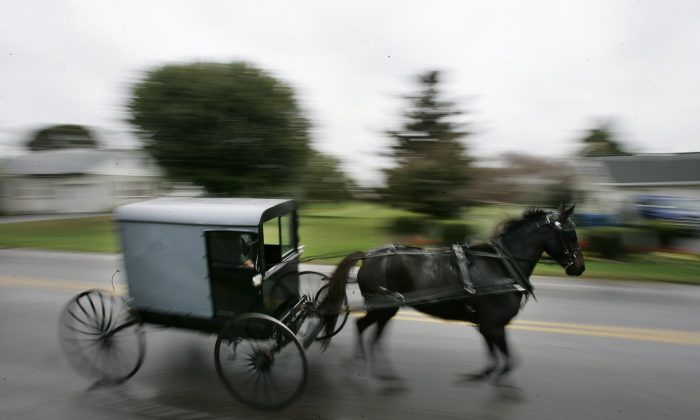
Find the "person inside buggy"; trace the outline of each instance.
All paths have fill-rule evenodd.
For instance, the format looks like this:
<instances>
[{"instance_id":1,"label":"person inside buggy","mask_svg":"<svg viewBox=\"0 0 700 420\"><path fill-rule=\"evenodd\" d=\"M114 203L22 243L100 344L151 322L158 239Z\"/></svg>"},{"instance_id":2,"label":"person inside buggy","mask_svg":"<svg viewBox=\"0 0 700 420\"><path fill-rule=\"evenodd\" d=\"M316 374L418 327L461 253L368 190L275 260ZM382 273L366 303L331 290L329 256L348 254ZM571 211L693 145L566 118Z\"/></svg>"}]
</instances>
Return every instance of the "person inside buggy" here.
<instances>
[{"instance_id":1,"label":"person inside buggy","mask_svg":"<svg viewBox=\"0 0 700 420\"><path fill-rule=\"evenodd\" d=\"M249 233L242 233L240 237L239 244L239 257L240 267L242 268L257 269L257 258L255 245L257 242L257 236Z\"/></svg>"}]
</instances>

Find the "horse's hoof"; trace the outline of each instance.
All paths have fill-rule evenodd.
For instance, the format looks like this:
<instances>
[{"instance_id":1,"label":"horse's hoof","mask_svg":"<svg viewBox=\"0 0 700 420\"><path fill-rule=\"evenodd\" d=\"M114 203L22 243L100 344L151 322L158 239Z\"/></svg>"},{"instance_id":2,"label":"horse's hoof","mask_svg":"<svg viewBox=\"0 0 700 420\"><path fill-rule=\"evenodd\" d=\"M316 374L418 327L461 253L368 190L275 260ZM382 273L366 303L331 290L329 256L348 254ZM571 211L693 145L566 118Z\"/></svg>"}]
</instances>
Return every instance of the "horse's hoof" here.
<instances>
[{"instance_id":1,"label":"horse's hoof","mask_svg":"<svg viewBox=\"0 0 700 420\"><path fill-rule=\"evenodd\" d=\"M505 375L496 375L491 382L492 385L500 388L507 389L517 390L520 388L516 384L512 382L512 380L509 376Z\"/></svg>"},{"instance_id":2,"label":"horse's hoof","mask_svg":"<svg viewBox=\"0 0 700 420\"><path fill-rule=\"evenodd\" d=\"M382 394L388 396L393 395L397 395L406 391L410 389L406 384L406 383L401 380L396 380L392 381L386 381L382 382L381 386L381 390Z\"/></svg>"},{"instance_id":3,"label":"horse's hoof","mask_svg":"<svg viewBox=\"0 0 700 420\"><path fill-rule=\"evenodd\" d=\"M404 381L404 379L391 370L384 370L378 371L374 370L373 373L373 377L378 380L388 382L392 382L399 383Z\"/></svg>"},{"instance_id":4,"label":"horse's hoof","mask_svg":"<svg viewBox=\"0 0 700 420\"><path fill-rule=\"evenodd\" d=\"M485 380L489 378L489 374L480 373L476 373L474 374L470 374L464 375L465 379L468 381L473 382L480 382Z\"/></svg>"},{"instance_id":5,"label":"horse's hoof","mask_svg":"<svg viewBox=\"0 0 700 420\"><path fill-rule=\"evenodd\" d=\"M465 379L472 382L477 382L486 380L490 378L493 373L495 369L490 368L485 370L478 372L473 373L464 375Z\"/></svg>"}]
</instances>

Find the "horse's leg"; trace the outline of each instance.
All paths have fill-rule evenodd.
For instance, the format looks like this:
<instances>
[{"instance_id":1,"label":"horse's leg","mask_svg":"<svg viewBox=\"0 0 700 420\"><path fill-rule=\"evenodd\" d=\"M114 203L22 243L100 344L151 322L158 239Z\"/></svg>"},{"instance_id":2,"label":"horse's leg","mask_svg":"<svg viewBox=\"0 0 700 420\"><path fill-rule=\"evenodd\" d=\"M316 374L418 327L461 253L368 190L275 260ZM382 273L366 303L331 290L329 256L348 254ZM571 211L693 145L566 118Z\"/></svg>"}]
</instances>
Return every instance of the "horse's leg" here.
<instances>
[{"instance_id":1,"label":"horse's leg","mask_svg":"<svg viewBox=\"0 0 700 420\"><path fill-rule=\"evenodd\" d=\"M494 379L494 384L500 384L505 375L512 371L515 366L514 359L511 357L506 336L505 325L495 329L494 340L495 340L495 344L502 356L503 360L503 366L497 373Z\"/></svg>"},{"instance_id":2,"label":"horse's leg","mask_svg":"<svg viewBox=\"0 0 700 420\"><path fill-rule=\"evenodd\" d=\"M475 373L469 375L469 379L474 381L483 380L489 377L496 369L498 365L498 360L496 348L495 336L494 332L495 328L491 326L485 326L484 324L480 324L478 328L487 346L489 358L489 363L484 369Z\"/></svg>"},{"instance_id":3,"label":"horse's leg","mask_svg":"<svg viewBox=\"0 0 700 420\"><path fill-rule=\"evenodd\" d=\"M385 380L396 380L400 378L398 376L394 371L381 348L380 343L384 330L389 321L398 311L398 307L396 308L389 308L380 310L375 312L377 319L377 326L370 346L372 367L374 373L377 378ZM378 353L381 359L377 365L377 358L374 356Z\"/></svg>"},{"instance_id":4,"label":"horse's leg","mask_svg":"<svg viewBox=\"0 0 700 420\"><path fill-rule=\"evenodd\" d=\"M366 359L366 354L363 340L362 335L364 331L378 320L375 311L368 311L364 316L356 320L357 334L357 345L355 355L358 358Z\"/></svg>"}]
</instances>

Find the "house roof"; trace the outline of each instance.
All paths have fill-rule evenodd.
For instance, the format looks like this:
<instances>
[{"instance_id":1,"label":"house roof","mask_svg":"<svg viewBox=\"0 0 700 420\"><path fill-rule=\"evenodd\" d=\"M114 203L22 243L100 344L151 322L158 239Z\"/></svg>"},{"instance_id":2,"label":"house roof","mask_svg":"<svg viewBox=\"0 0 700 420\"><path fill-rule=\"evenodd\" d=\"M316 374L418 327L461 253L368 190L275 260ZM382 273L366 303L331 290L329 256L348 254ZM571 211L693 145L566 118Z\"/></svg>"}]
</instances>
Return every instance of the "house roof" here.
<instances>
[{"instance_id":1,"label":"house roof","mask_svg":"<svg viewBox=\"0 0 700 420\"><path fill-rule=\"evenodd\" d=\"M667 185L700 184L700 153L684 153L680 154L658 154L623 156L615 156L595 158L606 167L614 183L618 185L642 185L663 184Z\"/></svg>"},{"instance_id":2,"label":"house roof","mask_svg":"<svg viewBox=\"0 0 700 420\"><path fill-rule=\"evenodd\" d=\"M4 175L19 176L50 176L85 174L120 175L158 175L159 171L150 163L144 161L145 157L140 151L122 151L102 149L88 149L77 148L35 152L9 159L3 165L2 171Z\"/></svg>"}]
</instances>

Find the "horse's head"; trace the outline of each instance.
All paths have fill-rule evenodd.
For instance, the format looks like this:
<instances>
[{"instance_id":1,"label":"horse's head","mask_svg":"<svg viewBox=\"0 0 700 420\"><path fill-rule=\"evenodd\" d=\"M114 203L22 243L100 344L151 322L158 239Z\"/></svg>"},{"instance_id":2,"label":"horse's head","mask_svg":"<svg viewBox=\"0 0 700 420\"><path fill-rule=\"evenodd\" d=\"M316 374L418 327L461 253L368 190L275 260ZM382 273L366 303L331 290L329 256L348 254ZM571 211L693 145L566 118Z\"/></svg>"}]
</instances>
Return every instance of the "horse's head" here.
<instances>
[{"instance_id":1,"label":"horse's head","mask_svg":"<svg viewBox=\"0 0 700 420\"><path fill-rule=\"evenodd\" d=\"M562 203L557 211L550 212L547 216L548 225L551 226L552 233L548 238L544 247L545 252L565 268L567 274L573 276L580 276L585 270L585 264L583 255L579 246L575 226L570 217L574 210L575 204L568 208Z\"/></svg>"}]
</instances>

